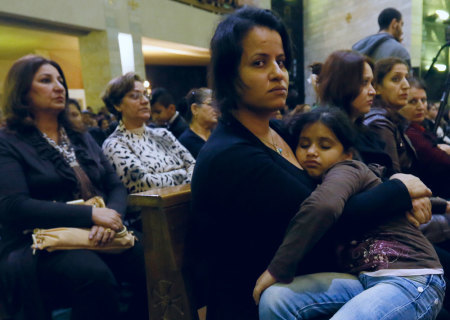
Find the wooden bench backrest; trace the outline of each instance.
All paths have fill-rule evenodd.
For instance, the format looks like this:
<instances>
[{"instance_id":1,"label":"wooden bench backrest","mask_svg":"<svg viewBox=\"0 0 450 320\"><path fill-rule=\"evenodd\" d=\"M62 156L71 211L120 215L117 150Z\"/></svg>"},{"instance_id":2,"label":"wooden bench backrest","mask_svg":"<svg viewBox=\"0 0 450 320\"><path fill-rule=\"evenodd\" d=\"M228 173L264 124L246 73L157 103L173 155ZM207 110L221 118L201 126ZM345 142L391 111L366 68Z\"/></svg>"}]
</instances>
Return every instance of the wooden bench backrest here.
<instances>
[{"instance_id":1,"label":"wooden bench backrest","mask_svg":"<svg viewBox=\"0 0 450 320\"><path fill-rule=\"evenodd\" d=\"M183 270L184 265L185 243L187 231L191 196L190 185L182 185L182 186L154 189L145 192L129 195L129 205L139 206L143 209L141 213L143 230L143 243L145 255L149 309L149 319L167 320L187 319L185 320L198 319L192 293L189 288L190 282Z\"/></svg>"}]
</instances>

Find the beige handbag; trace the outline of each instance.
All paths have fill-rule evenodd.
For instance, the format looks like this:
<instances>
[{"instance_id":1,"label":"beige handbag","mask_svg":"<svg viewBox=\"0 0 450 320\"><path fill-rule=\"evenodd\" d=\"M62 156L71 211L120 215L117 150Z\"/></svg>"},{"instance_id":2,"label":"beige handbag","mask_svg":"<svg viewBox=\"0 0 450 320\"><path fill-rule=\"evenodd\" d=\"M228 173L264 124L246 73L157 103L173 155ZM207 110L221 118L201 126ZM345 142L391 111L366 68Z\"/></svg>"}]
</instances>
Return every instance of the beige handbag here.
<instances>
[{"instance_id":1,"label":"beige handbag","mask_svg":"<svg viewBox=\"0 0 450 320\"><path fill-rule=\"evenodd\" d=\"M32 234L33 244L32 243L33 255L38 250L46 250L50 252L57 250L70 250L83 249L99 251L107 253L120 253L134 246L134 244L137 239L132 231L128 231L125 226L120 232L116 233L114 239L106 245L101 246L95 245L93 241L89 239L90 228L74 228L64 227L49 229L34 229ZM105 203L101 197L95 197L86 201L78 200L67 202L70 204L74 204L91 205L97 207L105 207Z\"/></svg>"},{"instance_id":2,"label":"beige handbag","mask_svg":"<svg viewBox=\"0 0 450 320\"><path fill-rule=\"evenodd\" d=\"M32 234L33 244L32 243L33 254L37 250L46 250L50 252L57 250L70 250L83 249L94 250L109 253L119 253L134 246L136 238L133 234L124 227L122 231L117 233L112 241L103 246L94 245L93 241L89 239L90 229L78 228L69 228L61 227L63 228L43 229L35 229Z\"/></svg>"}]
</instances>

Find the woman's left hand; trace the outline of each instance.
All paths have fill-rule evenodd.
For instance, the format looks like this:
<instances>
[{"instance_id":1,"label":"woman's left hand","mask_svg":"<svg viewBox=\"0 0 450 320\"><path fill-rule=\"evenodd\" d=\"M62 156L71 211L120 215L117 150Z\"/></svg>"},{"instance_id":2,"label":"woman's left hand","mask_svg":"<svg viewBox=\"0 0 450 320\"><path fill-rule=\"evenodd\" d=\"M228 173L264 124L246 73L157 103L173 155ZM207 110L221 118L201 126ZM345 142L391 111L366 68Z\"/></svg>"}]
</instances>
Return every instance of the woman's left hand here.
<instances>
[{"instance_id":1,"label":"woman's left hand","mask_svg":"<svg viewBox=\"0 0 450 320\"><path fill-rule=\"evenodd\" d=\"M254 288L253 293L253 297L256 305L260 304L259 303L260 297L263 291L267 288L273 284L277 282L277 280L272 276L268 270L265 270L263 274L259 277Z\"/></svg>"},{"instance_id":2,"label":"woman's left hand","mask_svg":"<svg viewBox=\"0 0 450 320\"><path fill-rule=\"evenodd\" d=\"M91 228L91 231L89 235L89 239L94 241L95 245L98 246L103 246L110 242L114 239L115 233L115 231L109 228L105 228L101 226L95 225Z\"/></svg>"}]
</instances>

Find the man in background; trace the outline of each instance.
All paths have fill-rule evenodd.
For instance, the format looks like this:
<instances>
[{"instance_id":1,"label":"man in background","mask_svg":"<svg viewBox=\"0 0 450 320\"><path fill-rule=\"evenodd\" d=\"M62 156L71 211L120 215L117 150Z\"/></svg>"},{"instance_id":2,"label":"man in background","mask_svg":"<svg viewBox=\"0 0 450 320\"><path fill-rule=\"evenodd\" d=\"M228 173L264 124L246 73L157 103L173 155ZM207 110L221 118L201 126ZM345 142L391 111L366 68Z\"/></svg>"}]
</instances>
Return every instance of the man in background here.
<instances>
[{"instance_id":1,"label":"man in background","mask_svg":"<svg viewBox=\"0 0 450 320\"><path fill-rule=\"evenodd\" d=\"M177 139L188 127L188 125L184 118L180 115L176 108L173 98L167 90L163 88L157 88L152 91L151 104L151 116L154 123L158 126L163 126L173 133L173 134Z\"/></svg>"},{"instance_id":2,"label":"man in background","mask_svg":"<svg viewBox=\"0 0 450 320\"><path fill-rule=\"evenodd\" d=\"M401 44L403 33L403 22L401 13L397 10L393 8L386 8L378 15L379 32L373 35L371 35L359 41L353 45L352 49L370 57L375 61L385 58L392 57L397 57L406 61L411 68L410 56L406 48Z\"/></svg>"}]
</instances>

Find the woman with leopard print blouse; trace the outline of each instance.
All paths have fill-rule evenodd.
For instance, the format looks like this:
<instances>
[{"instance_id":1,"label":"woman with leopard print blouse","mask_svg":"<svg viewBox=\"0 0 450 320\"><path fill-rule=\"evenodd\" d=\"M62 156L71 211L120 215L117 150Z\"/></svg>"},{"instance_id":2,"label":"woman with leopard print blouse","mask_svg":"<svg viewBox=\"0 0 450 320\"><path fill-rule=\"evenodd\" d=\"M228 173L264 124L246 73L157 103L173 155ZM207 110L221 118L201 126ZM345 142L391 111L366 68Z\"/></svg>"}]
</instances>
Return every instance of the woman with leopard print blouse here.
<instances>
[{"instance_id":1,"label":"woman with leopard print blouse","mask_svg":"<svg viewBox=\"0 0 450 320\"><path fill-rule=\"evenodd\" d=\"M195 161L187 149L181 145L178 141L168 130L161 128L150 128L145 125L151 114L149 100L145 93L145 89L141 79L135 73L128 73L110 81L102 97L109 111L116 115L120 120L118 127L105 141L103 145L103 152L111 162L118 175L130 193L140 192L150 189L190 183Z\"/></svg>"}]
</instances>

